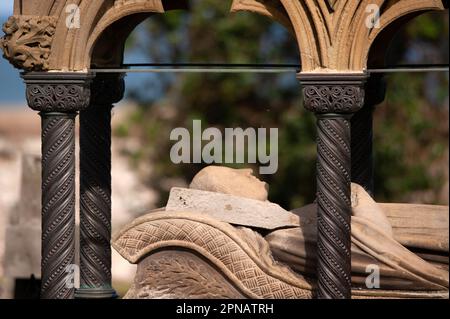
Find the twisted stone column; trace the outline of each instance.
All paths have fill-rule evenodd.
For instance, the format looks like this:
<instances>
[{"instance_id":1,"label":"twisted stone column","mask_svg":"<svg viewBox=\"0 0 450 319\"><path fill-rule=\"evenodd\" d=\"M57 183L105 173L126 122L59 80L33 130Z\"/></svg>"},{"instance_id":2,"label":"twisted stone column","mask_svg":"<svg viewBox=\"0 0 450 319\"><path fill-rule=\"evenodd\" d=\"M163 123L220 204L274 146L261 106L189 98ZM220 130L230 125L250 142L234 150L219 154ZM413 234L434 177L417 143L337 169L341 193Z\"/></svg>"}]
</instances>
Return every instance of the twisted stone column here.
<instances>
[{"instance_id":1,"label":"twisted stone column","mask_svg":"<svg viewBox=\"0 0 450 319\"><path fill-rule=\"evenodd\" d=\"M351 213L350 188L351 178L351 133L350 122L351 116L363 107L365 75L300 74L299 78L303 86L303 96L306 109L315 113L317 117L318 137L317 142L318 150L317 173L318 230L317 247L318 251L317 272L318 276L317 297L323 299L342 299L351 298L351 229L350 225Z\"/></svg>"},{"instance_id":2,"label":"twisted stone column","mask_svg":"<svg viewBox=\"0 0 450 319\"><path fill-rule=\"evenodd\" d=\"M75 236L75 119L78 111L84 109L89 103L89 90L91 76L85 74L67 73L29 73L23 75L26 85L26 96L29 107L40 112L42 120L42 241L41 274L42 281L41 292L41 299L70 299L74 297Z\"/></svg>"},{"instance_id":3,"label":"twisted stone column","mask_svg":"<svg viewBox=\"0 0 450 319\"><path fill-rule=\"evenodd\" d=\"M124 92L124 82L122 76L115 74L98 74L91 85L91 103L89 108L80 113L80 273L80 288L76 293L76 298L115 298L116 294L111 283L111 248L110 244L111 234L111 114L112 104L121 100Z\"/></svg>"},{"instance_id":4,"label":"twisted stone column","mask_svg":"<svg viewBox=\"0 0 450 319\"><path fill-rule=\"evenodd\" d=\"M351 122L352 130L351 136L352 158L352 182L356 183L364 187L370 195L374 196L374 171L373 148L373 113L376 106L384 101L386 89L386 85L382 75L375 74L370 76L365 88L366 92L366 97L364 107L353 116Z\"/></svg>"}]
</instances>

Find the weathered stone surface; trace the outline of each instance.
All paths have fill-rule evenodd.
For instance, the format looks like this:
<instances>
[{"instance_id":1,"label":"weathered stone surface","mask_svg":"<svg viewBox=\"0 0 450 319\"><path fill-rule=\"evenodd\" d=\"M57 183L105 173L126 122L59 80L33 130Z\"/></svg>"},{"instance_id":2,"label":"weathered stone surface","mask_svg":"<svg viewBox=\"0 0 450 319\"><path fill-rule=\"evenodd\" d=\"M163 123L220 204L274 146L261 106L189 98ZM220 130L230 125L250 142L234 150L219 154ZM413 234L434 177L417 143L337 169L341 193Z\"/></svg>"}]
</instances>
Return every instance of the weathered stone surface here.
<instances>
[{"instance_id":1,"label":"weathered stone surface","mask_svg":"<svg viewBox=\"0 0 450 319\"><path fill-rule=\"evenodd\" d=\"M40 156L25 153L22 157L22 172L20 198L21 199L16 206L9 213L9 223L6 228L5 233L5 248L4 269L5 277L14 278L29 278L32 274L39 279L41 270L40 264L41 254L41 203L39 194L41 181Z\"/></svg>"},{"instance_id":2,"label":"weathered stone surface","mask_svg":"<svg viewBox=\"0 0 450 319\"><path fill-rule=\"evenodd\" d=\"M207 174L208 178L201 178L197 186L217 190L213 192L194 189L172 188L165 212L153 212L137 220L116 236L113 246L130 262L139 264L133 287L127 294L127 298L190 298L192 288L203 297L224 293L221 289L212 286L210 291L201 288L199 272L205 272L211 282L221 282L224 286L231 277L226 276L230 260L233 274L239 277L236 285L246 282L240 268L259 272L251 263L252 253L242 258L237 267L234 263L237 259L235 249L229 250L234 241L241 247L245 247L258 254L258 263L270 269L276 264L271 256L305 277L292 278L293 273L282 267L270 274L287 281L288 285L293 285L303 289L294 293L286 285L284 293L277 292L279 283L269 285L263 289L258 285L251 288L251 292L240 291L245 297L252 297L255 289L257 295L288 298L298 293L297 298L310 298L308 282L317 274L317 203L289 212L270 202L221 193L223 183L229 188L238 188L241 176L235 178L236 170L222 170L219 178L215 178L216 167ZM427 258L416 254L397 241L389 220L382 208L359 185L353 184L352 189L353 216L351 222L352 284L354 296L380 298L399 297L409 298L426 297L448 297L448 264L443 255L427 253ZM379 270L381 281L377 291L367 289L368 271ZM263 240L260 234L249 228L231 226L223 222L256 228L273 230ZM250 187L262 184L254 176L243 181ZM216 265L216 259L210 259L210 255L224 262L215 273L207 265ZM195 256L184 253L185 249L200 253L206 260L206 264ZM167 253L175 262L171 264L164 256L164 247L171 247ZM193 271L187 278L178 268ZM263 274L258 280L273 280ZM227 234L227 240L220 236L221 231ZM172 285L175 280L184 288L178 289L179 285ZM440 243L437 248L445 246Z\"/></svg>"},{"instance_id":3,"label":"weathered stone surface","mask_svg":"<svg viewBox=\"0 0 450 319\"><path fill-rule=\"evenodd\" d=\"M448 289L448 270L440 268L424 260L403 246L390 236L376 224L362 217L353 216L351 224L352 228L352 286L364 288L367 276L366 267L370 265L375 265L379 267L381 276L381 289L406 290L443 290ZM316 272L316 244L317 230L315 213L317 206L313 204L294 211L299 215L301 226L297 228L281 229L270 233L265 238L269 243L272 253L277 260L289 265L298 272L306 276L314 276Z\"/></svg>"},{"instance_id":4,"label":"weathered stone surface","mask_svg":"<svg viewBox=\"0 0 450 319\"><path fill-rule=\"evenodd\" d=\"M249 169L235 169L219 166L208 166L199 172L193 179L189 187L193 189L228 194L248 198L262 201L266 201L268 197L268 185L264 182L261 181L253 175L253 170Z\"/></svg>"},{"instance_id":5,"label":"weathered stone surface","mask_svg":"<svg viewBox=\"0 0 450 319\"><path fill-rule=\"evenodd\" d=\"M247 297L238 290L235 287L224 274L218 273L214 266L209 263L199 255L193 252L183 251L172 251L171 250L158 252L145 258L138 264L136 275L132 286L123 299L178 299L182 298L195 299L242 299Z\"/></svg>"},{"instance_id":6,"label":"weathered stone surface","mask_svg":"<svg viewBox=\"0 0 450 319\"><path fill-rule=\"evenodd\" d=\"M379 204L385 213L391 224L393 229L394 238L404 246L430 250L440 252L449 253L449 206L410 204L397 204L393 203L387 204Z\"/></svg>"},{"instance_id":7,"label":"weathered stone surface","mask_svg":"<svg viewBox=\"0 0 450 319\"><path fill-rule=\"evenodd\" d=\"M26 225L34 224L40 227L41 219L41 197L39 196L41 188L41 156L33 154L23 154L22 159L22 165L21 188L20 200L17 206L17 211L10 213L11 223L14 224L16 223Z\"/></svg>"},{"instance_id":8,"label":"weathered stone surface","mask_svg":"<svg viewBox=\"0 0 450 319\"><path fill-rule=\"evenodd\" d=\"M273 261L267 242L263 240L259 234L249 229L233 227L226 223L220 222L213 218L190 212L152 212L136 220L114 236L113 247L130 262L138 264L138 272L133 285L126 298L191 298L196 294L201 297L211 298L221 295L237 297L227 283L231 283L245 298L309 298L313 296L315 268L312 264L311 273L303 270L299 276L283 265ZM361 265L355 271L352 298L448 298L448 290L438 283L445 282L445 273L448 281L448 272L432 270L426 275L430 280L419 279L407 271L400 273L401 281L395 280L398 270L394 267L404 261L396 260L394 266L382 263L377 258L370 255L354 243L352 251ZM365 265L380 263L382 274L387 276L382 278L382 288L393 286L396 290L370 289L365 288ZM299 239L297 231L303 228L289 228L294 241ZM314 262L314 255L307 253L306 262ZM285 254L297 255L290 250L285 250ZM205 276L210 284L205 290ZM316 251L314 243L312 252ZM311 235L304 233L306 238ZM284 231L279 229L276 233Z\"/></svg>"},{"instance_id":9,"label":"weathered stone surface","mask_svg":"<svg viewBox=\"0 0 450 319\"><path fill-rule=\"evenodd\" d=\"M377 264L384 264L388 265L396 271L388 274L384 273L382 276L386 275L387 277L400 279L398 284L399 286L406 282L410 281L415 284L409 289L416 290L422 289L427 290L433 290L448 289L449 285L449 274L448 270L441 269L424 260L392 238L387 236L383 231L376 227L372 227L364 218L352 217L352 242L360 249L377 260ZM395 285L392 289L395 289Z\"/></svg>"},{"instance_id":10,"label":"weathered stone surface","mask_svg":"<svg viewBox=\"0 0 450 319\"><path fill-rule=\"evenodd\" d=\"M41 17L33 16L11 16L3 26L3 30L5 34L4 38L0 40L0 45L4 52L4 57L9 60L11 64L20 69L31 71L45 71L49 68L48 60L51 53L51 45L56 27L56 21L54 17L45 16Z\"/></svg>"},{"instance_id":11,"label":"weathered stone surface","mask_svg":"<svg viewBox=\"0 0 450 319\"><path fill-rule=\"evenodd\" d=\"M29 19L39 19L50 16L54 21L54 26L49 31L47 24L40 23L31 34L44 35L44 42L40 37L32 43L22 36L23 31L9 28L6 30L8 43L5 49L6 56L19 67L36 70L46 69L51 70L80 71L89 69L90 65L107 66L120 66L123 61L123 49L125 41L134 28L146 18L157 13L164 14L167 10L187 8L186 1L145 0L140 1L130 0L77 0L78 8L68 6L74 4L74 0L15 0L14 16ZM378 1L380 12L379 27L367 27L370 16L365 5L360 5L361 1L350 0L328 1L329 5L321 1L306 5L301 1L273 0L233 0L231 6L231 11L249 11L264 15L282 24L295 35L301 53L302 72L362 72L368 65L369 50L380 51L376 56L384 57L387 43L395 32L386 32L393 23L398 23L400 18L434 10L439 11L445 9L444 0L419 0ZM52 34L51 50L47 50L50 43L47 34ZM18 38L22 41L9 41ZM32 58L25 56L32 53ZM77 26L79 19L83 22Z\"/></svg>"},{"instance_id":12,"label":"weathered stone surface","mask_svg":"<svg viewBox=\"0 0 450 319\"><path fill-rule=\"evenodd\" d=\"M279 205L267 202L225 194L182 188L172 188L166 208L166 211L193 211L197 213L204 214L232 224L267 229L275 229L283 227L296 226L300 224L297 216L283 209Z\"/></svg>"},{"instance_id":13,"label":"weathered stone surface","mask_svg":"<svg viewBox=\"0 0 450 319\"><path fill-rule=\"evenodd\" d=\"M40 268L41 250L41 227L37 225L20 225L16 226L8 226L6 230L5 239L6 245L5 250L4 271L5 277L12 278L30 278L33 274L36 278L40 278L41 272Z\"/></svg>"},{"instance_id":14,"label":"weathered stone surface","mask_svg":"<svg viewBox=\"0 0 450 319\"><path fill-rule=\"evenodd\" d=\"M238 289L241 294L252 299L258 298L271 299L289 299L294 298L303 299L312 297L312 285L301 276L295 274L288 268L273 261L268 244L259 234L249 230L243 230L204 215L186 212L167 212L151 213L137 219L113 237L113 247L125 258L132 263L139 263L149 264L151 259L155 263L160 263L159 258L150 255L158 251L170 250L195 252L202 256L216 271L215 278L223 276ZM163 284L171 282L180 282L181 286L188 283L180 261L180 271L158 273L157 276L168 276L171 280L161 278L157 279ZM143 282L142 288L147 286L156 293L160 293L156 287ZM188 293L177 294L177 298L190 298ZM212 292L219 293L215 288L211 287ZM162 265L151 265L155 267L161 269ZM204 296L204 287L200 288ZM166 263L165 270L170 270ZM201 265L192 266L198 269ZM138 283L144 281L138 278Z\"/></svg>"},{"instance_id":15,"label":"weathered stone surface","mask_svg":"<svg viewBox=\"0 0 450 319\"><path fill-rule=\"evenodd\" d=\"M381 208L366 191L363 187L357 184L353 183L351 185L352 215L354 216L364 218L372 222L377 225L380 229L384 231L387 236L393 237L393 233L391 224L386 215Z\"/></svg>"}]
</instances>

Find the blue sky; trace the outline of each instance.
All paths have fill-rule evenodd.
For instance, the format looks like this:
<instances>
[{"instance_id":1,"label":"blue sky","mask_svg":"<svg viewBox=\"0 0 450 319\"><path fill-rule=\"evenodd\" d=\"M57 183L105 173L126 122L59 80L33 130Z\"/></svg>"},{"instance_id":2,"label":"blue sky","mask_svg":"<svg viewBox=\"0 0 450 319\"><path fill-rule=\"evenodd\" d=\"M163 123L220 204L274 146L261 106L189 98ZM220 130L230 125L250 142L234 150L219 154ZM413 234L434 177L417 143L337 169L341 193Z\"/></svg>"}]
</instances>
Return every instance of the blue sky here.
<instances>
[{"instance_id":1,"label":"blue sky","mask_svg":"<svg viewBox=\"0 0 450 319\"><path fill-rule=\"evenodd\" d=\"M25 105L25 95L24 97L25 87L20 77L20 71L12 67L6 60L2 58L1 49L0 52L0 107L4 106ZM0 26L2 25L13 12L13 4L14 0L0 0ZM129 88L137 86L147 79L146 78L152 76L147 74L131 74L126 77L127 87ZM126 60L136 62L145 62L146 57L138 54L129 53ZM0 27L0 37L3 35Z\"/></svg>"},{"instance_id":2,"label":"blue sky","mask_svg":"<svg viewBox=\"0 0 450 319\"><path fill-rule=\"evenodd\" d=\"M20 77L20 71L11 66L6 60L2 58L2 54L0 49L0 107L20 105L22 106L26 104L24 93L25 91L25 87L21 78ZM126 84L128 89L135 87L140 87L146 80L155 75L147 74L129 74L126 78ZM13 0L0 0L0 26L2 25L13 12ZM149 59L145 55L134 52L129 52L124 62L145 62ZM0 37L4 34L0 27Z\"/></svg>"},{"instance_id":3,"label":"blue sky","mask_svg":"<svg viewBox=\"0 0 450 319\"><path fill-rule=\"evenodd\" d=\"M7 104L10 105L21 104L22 106L25 102L24 92L25 88L19 75L19 71L13 68L6 60L2 58L0 53L0 106ZM6 20L13 12L13 0L0 0L0 25L2 25ZM4 32L0 32L2 34Z\"/></svg>"},{"instance_id":4,"label":"blue sky","mask_svg":"<svg viewBox=\"0 0 450 319\"><path fill-rule=\"evenodd\" d=\"M2 17L6 15L7 16L11 15L13 11L13 4L14 0L0 0L0 14Z\"/></svg>"}]
</instances>

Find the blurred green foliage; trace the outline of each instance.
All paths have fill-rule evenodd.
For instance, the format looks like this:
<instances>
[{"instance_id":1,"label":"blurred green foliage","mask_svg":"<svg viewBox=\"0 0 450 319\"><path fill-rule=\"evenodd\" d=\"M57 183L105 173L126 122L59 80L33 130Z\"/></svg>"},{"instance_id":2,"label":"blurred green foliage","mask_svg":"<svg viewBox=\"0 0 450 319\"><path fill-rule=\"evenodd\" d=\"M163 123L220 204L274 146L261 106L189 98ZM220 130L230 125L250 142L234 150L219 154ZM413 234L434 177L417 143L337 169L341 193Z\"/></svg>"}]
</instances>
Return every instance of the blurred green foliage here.
<instances>
[{"instance_id":1,"label":"blurred green foliage","mask_svg":"<svg viewBox=\"0 0 450 319\"><path fill-rule=\"evenodd\" d=\"M276 175L260 177L270 184L270 200L288 208L299 207L313 201L315 196L316 129L314 116L303 109L299 85L294 75L205 74L158 75L130 93L130 97L139 103L139 109L116 130L116 135L123 137L132 136L141 138L142 148L131 157L137 168L152 165L151 173L145 173L142 178L160 193L163 206L170 186L164 181L179 177L187 183L204 165L194 164L173 165L168 155L173 144L169 139L170 131L177 127L191 128L193 119L202 119L202 127L279 127L279 169ZM442 167L448 164L445 155L448 151L448 74L431 74L427 75L397 74L388 77L388 91L386 102L377 108L375 141L376 149L376 195L379 200L442 202L442 198L437 195L446 179L446 171ZM239 13L229 16L229 1L203 0L192 2L191 12L173 11L161 16L157 15L146 21L131 37L127 46L129 51L145 52L149 62L236 63L298 63L300 59L294 38L281 26L255 14ZM418 18L401 31L393 42L387 64L410 63L448 63L448 14L430 14ZM142 92L158 87L161 94L151 98L143 96ZM433 196L421 197L416 194L431 192Z\"/></svg>"}]
</instances>

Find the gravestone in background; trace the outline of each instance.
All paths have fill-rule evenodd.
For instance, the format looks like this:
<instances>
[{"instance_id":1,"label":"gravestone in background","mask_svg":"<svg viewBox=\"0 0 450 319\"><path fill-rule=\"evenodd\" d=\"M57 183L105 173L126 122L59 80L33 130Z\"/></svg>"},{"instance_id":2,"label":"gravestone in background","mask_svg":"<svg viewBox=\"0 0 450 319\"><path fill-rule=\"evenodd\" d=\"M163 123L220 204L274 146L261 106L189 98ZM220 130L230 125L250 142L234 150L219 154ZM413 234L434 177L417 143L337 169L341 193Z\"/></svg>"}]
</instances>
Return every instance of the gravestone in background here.
<instances>
[{"instance_id":1,"label":"gravestone in background","mask_svg":"<svg viewBox=\"0 0 450 319\"><path fill-rule=\"evenodd\" d=\"M40 192L41 182L40 155L23 154L22 159L22 168L21 187L19 200L9 213L9 220L5 232L5 245L4 272L6 288L6 297L14 297L18 294L13 292L18 282L25 292L30 298L33 294L32 285L38 283L32 281L28 281L31 277L40 278L41 236L41 203Z\"/></svg>"}]
</instances>

